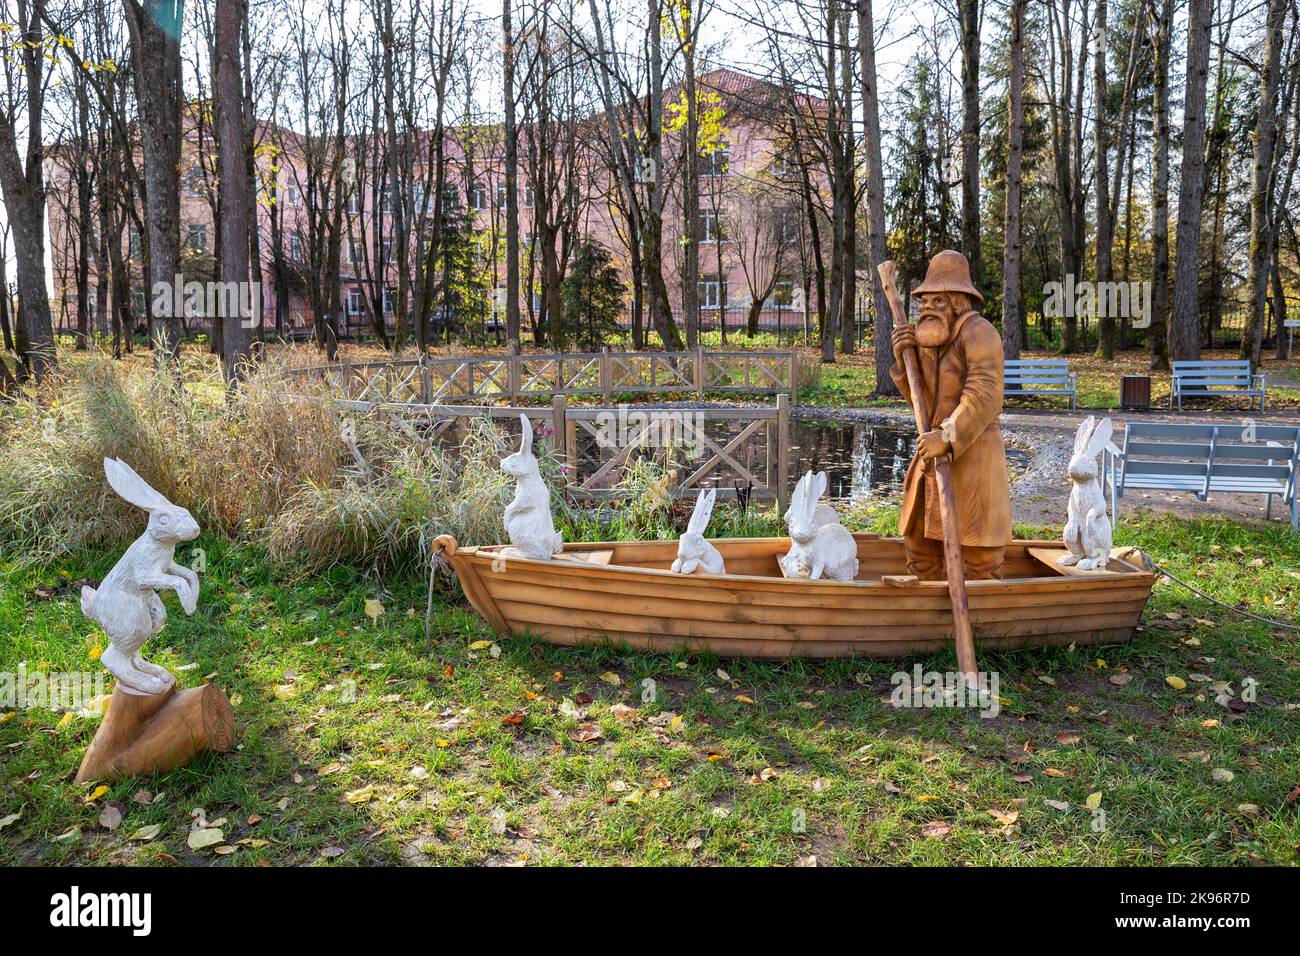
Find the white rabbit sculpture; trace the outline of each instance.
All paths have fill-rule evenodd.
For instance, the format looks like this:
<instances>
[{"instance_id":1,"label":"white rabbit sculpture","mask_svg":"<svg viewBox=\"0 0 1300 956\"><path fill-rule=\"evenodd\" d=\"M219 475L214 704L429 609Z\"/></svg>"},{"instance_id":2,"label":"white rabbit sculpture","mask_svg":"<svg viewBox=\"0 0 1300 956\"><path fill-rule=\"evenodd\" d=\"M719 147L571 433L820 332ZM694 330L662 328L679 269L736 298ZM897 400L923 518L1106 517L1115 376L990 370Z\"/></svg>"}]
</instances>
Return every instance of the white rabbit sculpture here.
<instances>
[{"instance_id":1,"label":"white rabbit sculpture","mask_svg":"<svg viewBox=\"0 0 1300 956\"><path fill-rule=\"evenodd\" d=\"M199 580L195 571L175 563L174 552L177 543L195 538L201 529L187 510L168 501L121 459L104 459L104 470L110 486L124 499L149 513L147 529L131 544L97 589L82 587L81 608L86 617L102 626L111 642L99 659L126 692L141 696L161 694L174 684L174 677L165 668L148 662L140 654L145 642L161 630L166 620L165 607L157 592L174 589L186 614L194 613L199 593Z\"/></svg>"},{"instance_id":2,"label":"white rabbit sculpture","mask_svg":"<svg viewBox=\"0 0 1300 956\"><path fill-rule=\"evenodd\" d=\"M1076 433L1073 456L1068 464L1068 476L1074 483L1068 502L1068 519L1063 532L1063 541L1070 553L1058 563L1065 565L1075 565L1082 570L1102 569L1108 566L1112 542L1112 531L1105 497L1099 483L1097 457L1108 444L1114 426L1108 417L1099 422L1090 415L1081 424Z\"/></svg>"},{"instance_id":3,"label":"white rabbit sculpture","mask_svg":"<svg viewBox=\"0 0 1300 956\"><path fill-rule=\"evenodd\" d=\"M514 550L520 556L536 559L548 559L563 549L563 537L555 530L550 510L550 491L541 477L537 460L532 451L533 432L527 416L521 414L522 437L519 450L502 460L499 466L502 471L516 480L516 494L504 511L504 526Z\"/></svg>"},{"instance_id":4,"label":"white rabbit sculpture","mask_svg":"<svg viewBox=\"0 0 1300 956\"><path fill-rule=\"evenodd\" d=\"M828 479L825 471L814 475L810 470L797 482L785 517L792 541L792 548L781 560L786 577L815 580L824 577L832 580L847 581L855 579L858 571L857 544L852 534L838 522L838 515L829 521L825 510L817 506L828 485Z\"/></svg>"},{"instance_id":5,"label":"white rabbit sculpture","mask_svg":"<svg viewBox=\"0 0 1300 956\"><path fill-rule=\"evenodd\" d=\"M670 567L673 573L691 574L700 571L711 574L725 574L725 566L721 553L704 537L716 499L717 489L711 488L700 492L686 531L680 538L678 555Z\"/></svg>"}]
</instances>

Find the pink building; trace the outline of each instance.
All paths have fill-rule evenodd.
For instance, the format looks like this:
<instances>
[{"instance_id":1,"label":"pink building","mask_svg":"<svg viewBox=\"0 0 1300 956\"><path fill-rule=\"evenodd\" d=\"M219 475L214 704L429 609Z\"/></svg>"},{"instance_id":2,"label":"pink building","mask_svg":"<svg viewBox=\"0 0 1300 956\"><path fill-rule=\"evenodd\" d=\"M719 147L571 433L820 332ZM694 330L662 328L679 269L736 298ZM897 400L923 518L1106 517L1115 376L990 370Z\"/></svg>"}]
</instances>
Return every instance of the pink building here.
<instances>
[{"instance_id":1,"label":"pink building","mask_svg":"<svg viewBox=\"0 0 1300 956\"><path fill-rule=\"evenodd\" d=\"M391 331L401 299L409 309L426 274L435 336L450 314L457 326L491 330L504 302L505 199L502 128L494 126L449 129L438 166L433 136L425 131L397 185L408 238L405 257L397 247L390 175L375 137L351 136L342 172L347 204L339 223L337 271L320 267L329 244L321 224L334 218L320 193L334 166L308 154L313 142L287 129L263 123L255 161L259 187L257 242L262 284L262 325L268 334L307 335L317 321L308 292L313 275L338 275L341 335L375 332L379 314ZM700 158L699 293L702 326L742 328L754 303L762 326L803 327L813 279L810 208L829 207L820 170L794 161L792 102L811 123L824 113L824 104L731 70L715 70L700 77L700 108L708 141ZM563 276L577 243L589 237L611 252L628 287L627 316L631 314L632 261L617 183L609 169L604 115L566 125L559 144L525 126L520 137L521 300L526 325L547 307L541 293L548 224L556 269ZM195 113L189 121L182 152L181 236L186 280L212 279L217 245L215 144ZM57 152L50 161L50 221L55 313L61 328L76 325L77 187ZM656 180L664 196L664 272L675 314L681 320L684 151L680 135L669 131L664 137L662 170L641 163L637 178ZM427 247L421 243L438 214L455 223L466 245L454 302L446 288L433 288L448 269L418 269ZM136 321L147 322L148 306L138 232L130 225L123 236ZM90 300L100 299L93 252L89 257ZM204 315L192 315L186 323L198 331L206 327ZM665 94L666 105L681 99L675 88Z\"/></svg>"}]
</instances>

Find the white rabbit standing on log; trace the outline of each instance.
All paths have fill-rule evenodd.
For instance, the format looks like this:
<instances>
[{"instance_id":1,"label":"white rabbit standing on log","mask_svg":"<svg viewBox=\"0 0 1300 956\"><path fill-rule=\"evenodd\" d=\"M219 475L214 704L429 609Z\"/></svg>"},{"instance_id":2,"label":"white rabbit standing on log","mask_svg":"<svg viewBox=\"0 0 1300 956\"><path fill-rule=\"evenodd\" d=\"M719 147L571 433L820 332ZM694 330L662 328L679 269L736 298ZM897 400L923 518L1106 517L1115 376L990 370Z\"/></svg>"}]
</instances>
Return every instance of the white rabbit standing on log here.
<instances>
[{"instance_id":1,"label":"white rabbit standing on log","mask_svg":"<svg viewBox=\"0 0 1300 956\"><path fill-rule=\"evenodd\" d=\"M786 516L792 543L791 551L780 560L787 577L815 580L824 577L832 580L849 581L855 579L858 571L857 544L852 534L836 520L827 522L826 511L817 506L828 485L828 477L824 471L814 475L810 470L796 484Z\"/></svg>"},{"instance_id":2,"label":"white rabbit standing on log","mask_svg":"<svg viewBox=\"0 0 1300 956\"><path fill-rule=\"evenodd\" d=\"M670 567L673 573L691 574L698 570L712 574L725 574L725 567L721 553L704 537L716 499L717 491L715 487L700 492L686 531L680 538L678 555Z\"/></svg>"},{"instance_id":3,"label":"white rabbit standing on log","mask_svg":"<svg viewBox=\"0 0 1300 956\"><path fill-rule=\"evenodd\" d=\"M502 460L499 467L505 473L516 479L517 486L515 496L504 511L504 525L513 548L522 556L535 559L548 559L563 549L563 537L555 530L550 510L550 491L541 477L537 460L532 451L532 429L526 415L521 414L522 435L520 449Z\"/></svg>"},{"instance_id":4,"label":"white rabbit standing on log","mask_svg":"<svg viewBox=\"0 0 1300 956\"><path fill-rule=\"evenodd\" d=\"M1113 428L1109 418L1098 421L1090 415L1081 424L1076 433L1073 456L1068 464L1068 475L1074 483L1068 502L1068 520L1063 533L1063 542L1071 553L1058 563L1065 565L1075 565L1082 570L1104 569L1108 565L1112 543L1112 529L1107 513L1107 503L1098 479L1097 457L1109 442Z\"/></svg>"},{"instance_id":5,"label":"white rabbit standing on log","mask_svg":"<svg viewBox=\"0 0 1300 956\"><path fill-rule=\"evenodd\" d=\"M99 659L127 692L142 695L161 694L174 684L175 679L165 668L145 661L141 655L142 645L161 630L166 620L165 606L156 591L174 589L186 614L194 613L199 593L199 578L193 570L174 563L175 545L196 538L200 529L189 511L170 502L120 459L104 459L104 468L109 485L124 499L149 513L147 528L118 561L97 589L82 587L81 602L83 614L103 627L111 643Z\"/></svg>"}]
</instances>

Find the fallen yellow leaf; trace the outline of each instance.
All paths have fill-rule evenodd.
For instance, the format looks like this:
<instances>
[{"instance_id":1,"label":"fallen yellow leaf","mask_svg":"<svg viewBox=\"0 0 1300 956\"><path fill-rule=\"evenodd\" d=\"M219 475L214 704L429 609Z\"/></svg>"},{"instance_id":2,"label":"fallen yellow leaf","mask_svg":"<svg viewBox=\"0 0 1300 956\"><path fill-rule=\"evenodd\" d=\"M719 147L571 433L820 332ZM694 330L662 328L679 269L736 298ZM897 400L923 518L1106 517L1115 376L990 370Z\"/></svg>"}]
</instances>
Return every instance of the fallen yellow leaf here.
<instances>
[{"instance_id":1,"label":"fallen yellow leaf","mask_svg":"<svg viewBox=\"0 0 1300 956\"><path fill-rule=\"evenodd\" d=\"M373 785L368 785L360 789L344 793L343 801L350 804L359 804L367 802L373 798L374 794L374 790Z\"/></svg>"}]
</instances>

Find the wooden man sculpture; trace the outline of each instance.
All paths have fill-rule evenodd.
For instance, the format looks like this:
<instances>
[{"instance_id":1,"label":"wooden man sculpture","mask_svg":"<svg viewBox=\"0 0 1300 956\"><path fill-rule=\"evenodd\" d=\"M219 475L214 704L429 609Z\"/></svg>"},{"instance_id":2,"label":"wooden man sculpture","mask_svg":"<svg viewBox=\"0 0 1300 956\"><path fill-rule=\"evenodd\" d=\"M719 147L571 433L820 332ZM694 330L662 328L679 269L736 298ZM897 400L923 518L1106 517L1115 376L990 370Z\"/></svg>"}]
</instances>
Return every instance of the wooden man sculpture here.
<instances>
[{"instance_id":1,"label":"wooden man sculpture","mask_svg":"<svg viewBox=\"0 0 1300 956\"><path fill-rule=\"evenodd\" d=\"M914 348L931 430L918 436L917 449L907 471L899 529L904 541L908 572L924 580L945 579L944 530L933 460L949 458L964 572L968 579L1000 578L1006 545L1011 541L1010 495L1004 445L998 424L1003 402L1003 352L999 332L975 310L983 297L971 282L968 260L957 251L942 251L931 260L925 280L911 292L921 301L918 323L896 327L891 340L896 362L890 376L910 403L917 404L904 370L904 354Z\"/></svg>"},{"instance_id":2,"label":"wooden man sculpture","mask_svg":"<svg viewBox=\"0 0 1300 956\"><path fill-rule=\"evenodd\" d=\"M166 771L185 764L203 749L230 750L234 744L233 710L224 692L210 684L177 692L174 678L164 667L146 661L140 652L145 642L161 630L167 615L157 590L176 590L186 614L195 611L199 588L198 575L174 561L175 544L195 538L200 529L188 511L169 502L123 461L105 458L104 467L109 484L124 499L149 513L147 529L125 552L97 589L83 588L81 600L83 614L103 627L111 641L100 662L118 679L102 723L83 760L76 778L77 783Z\"/></svg>"}]
</instances>

